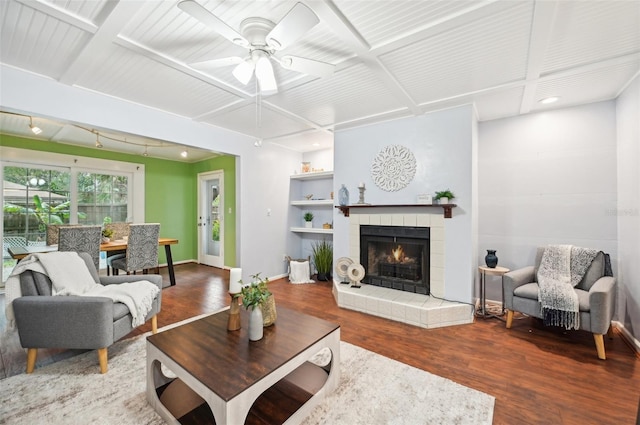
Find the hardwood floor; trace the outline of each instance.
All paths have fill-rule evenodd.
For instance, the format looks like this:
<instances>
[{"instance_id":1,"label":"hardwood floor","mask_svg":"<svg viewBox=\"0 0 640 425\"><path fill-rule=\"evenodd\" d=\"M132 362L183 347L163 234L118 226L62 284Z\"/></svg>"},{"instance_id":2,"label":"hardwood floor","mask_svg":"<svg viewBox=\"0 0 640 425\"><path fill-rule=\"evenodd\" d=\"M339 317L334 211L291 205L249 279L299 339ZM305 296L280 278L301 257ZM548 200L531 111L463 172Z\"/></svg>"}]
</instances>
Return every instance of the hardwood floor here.
<instances>
[{"instance_id":1,"label":"hardwood floor","mask_svg":"<svg viewBox=\"0 0 640 425\"><path fill-rule=\"evenodd\" d=\"M494 319L478 319L473 324L435 329L424 329L336 307L329 282L291 286L285 279L269 284L278 304L341 324L342 340L495 396L494 424L605 424L618 425L635 423L640 395L640 360L616 331L612 339L605 338L607 361L597 359L593 336L588 332L551 329L543 327L536 318L518 317L511 330L506 329L504 322ZM228 271L194 264L176 265L177 286L163 289L162 310L157 320L160 327L200 314L214 311L228 304ZM21 352L19 357L8 358L3 354L4 369L11 369L7 363L24 368L25 357ZM136 335L150 330L150 324L145 324L130 335ZM162 269L163 277L168 281L166 269Z\"/></svg>"}]
</instances>

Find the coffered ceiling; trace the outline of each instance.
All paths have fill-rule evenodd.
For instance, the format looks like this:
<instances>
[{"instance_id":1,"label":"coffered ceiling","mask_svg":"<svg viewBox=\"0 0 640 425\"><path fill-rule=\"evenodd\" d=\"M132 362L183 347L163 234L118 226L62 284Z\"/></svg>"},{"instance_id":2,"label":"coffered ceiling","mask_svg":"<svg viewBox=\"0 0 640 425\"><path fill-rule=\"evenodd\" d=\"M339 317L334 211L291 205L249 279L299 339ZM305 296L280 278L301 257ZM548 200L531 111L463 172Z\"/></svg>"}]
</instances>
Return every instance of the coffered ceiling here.
<instances>
[{"instance_id":1,"label":"coffered ceiling","mask_svg":"<svg viewBox=\"0 0 640 425\"><path fill-rule=\"evenodd\" d=\"M213 59L247 55L247 50L236 45L176 6L178 1L147 1L1 0L0 5L0 62L54 79L61 82L144 105L282 145L302 152L331 146L335 130L472 103L481 121L615 98L640 70L640 1L538 1L302 0L319 18L319 23L279 54L294 55L336 65L334 75L320 79L273 65L279 92L261 97L261 117L257 120L256 87L253 78L246 87L232 76L233 66L197 70L188 64ZM296 5L296 0L261 1L199 0L202 6L238 32L245 17L261 17L277 23ZM0 120L3 132L19 134L17 120ZM560 101L550 105L540 104L541 98L560 96ZM141 149L120 143L114 149ZM72 131L67 131L65 141L73 143ZM95 137L81 143L95 144Z\"/></svg>"}]
</instances>

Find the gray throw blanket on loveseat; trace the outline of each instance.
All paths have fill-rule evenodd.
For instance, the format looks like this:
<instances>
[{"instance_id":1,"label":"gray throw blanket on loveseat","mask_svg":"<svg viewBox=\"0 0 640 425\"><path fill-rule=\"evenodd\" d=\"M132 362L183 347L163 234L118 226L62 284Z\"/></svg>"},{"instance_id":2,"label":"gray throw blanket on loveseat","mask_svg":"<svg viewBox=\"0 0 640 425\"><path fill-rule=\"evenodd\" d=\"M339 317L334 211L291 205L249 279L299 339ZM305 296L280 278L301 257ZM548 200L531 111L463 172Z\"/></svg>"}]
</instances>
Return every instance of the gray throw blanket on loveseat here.
<instances>
[{"instance_id":1,"label":"gray throw blanket on loveseat","mask_svg":"<svg viewBox=\"0 0 640 425\"><path fill-rule=\"evenodd\" d=\"M551 245L545 248L538 272L537 277L539 288L539 300L541 304L544 324L550 326L561 326L567 329L579 329L580 324L578 295L573 288L581 281L598 252L597 250L566 245Z\"/></svg>"}]
</instances>

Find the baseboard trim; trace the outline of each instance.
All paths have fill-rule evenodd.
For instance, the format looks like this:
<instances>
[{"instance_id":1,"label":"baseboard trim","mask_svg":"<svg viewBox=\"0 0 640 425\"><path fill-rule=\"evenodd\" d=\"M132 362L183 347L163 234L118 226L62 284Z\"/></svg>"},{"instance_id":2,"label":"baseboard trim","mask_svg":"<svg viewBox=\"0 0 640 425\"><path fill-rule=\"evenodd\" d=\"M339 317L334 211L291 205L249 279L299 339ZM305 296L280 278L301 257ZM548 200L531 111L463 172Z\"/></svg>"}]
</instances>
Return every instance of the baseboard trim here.
<instances>
[{"instance_id":1,"label":"baseboard trim","mask_svg":"<svg viewBox=\"0 0 640 425\"><path fill-rule=\"evenodd\" d=\"M612 321L613 325L617 328L624 340L635 352L636 356L640 358L640 341L635 338L625 327L623 323L618 321Z\"/></svg>"}]
</instances>

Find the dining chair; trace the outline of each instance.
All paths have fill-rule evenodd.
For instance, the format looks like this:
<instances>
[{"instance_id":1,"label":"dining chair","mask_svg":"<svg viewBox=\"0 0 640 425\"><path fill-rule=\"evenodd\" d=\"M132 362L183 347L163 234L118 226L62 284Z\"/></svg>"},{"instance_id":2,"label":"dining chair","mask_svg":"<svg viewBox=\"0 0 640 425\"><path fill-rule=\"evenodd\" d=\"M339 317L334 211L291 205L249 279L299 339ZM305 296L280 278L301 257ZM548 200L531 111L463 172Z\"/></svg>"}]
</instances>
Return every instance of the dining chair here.
<instances>
[{"instance_id":1,"label":"dining chair","mask_svg":"<svg viewBox=\"0 0 640 425\"><path fill-rule=\"evenodd\" d=\"M99 259L102 227L98 225L96 226L63 226L59 228L58 245L58 251L86 252L91 256L95 264L96 270L99 270Z\"/></svg>"},{"instance_id":2,"label":"dining chair","mask_svg":"<svg viewBox=\"0 0 640 425\"><path fill-rule=\"evenodd\" d=\"M130 229L127 246L126 257L112 261L111 265L113 268L114 274L118 274L119 270L125 271L129 274L141 270L144 274L149 269L158 267L158 246L160 223L149 223L147 224L131 224Z\"/></svg>"},{"instance_id":3,"label":"dining chair","mask_svg":"<svg viewBox=\"0 0 640 425\"><path fill-rule=\"evenodd\" d=\"M48 224L46 232L46 245L54 245L58 244L59 236L59 229L62 227L78 227L81 225L73 224Z\"/></svg>"},{"instance_id":4,"label":"dining chair","mask_svg":"<svg viewBox=\"0 0 640 425\"><path fill-rule=\"evenodd\" d=\"M112 240L121 240L129 237L129 228L131 223L125 222L117 222L115 223L108 223L104 225L105 230L109 229L113 231ZM115 260L125 258L126 254L126 250L120 250L116 251L107 251L106 254L107 276L111 275L112 262Z\"/></svg>"}]
</instances>

